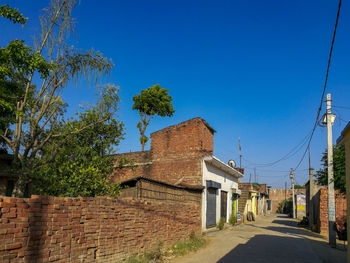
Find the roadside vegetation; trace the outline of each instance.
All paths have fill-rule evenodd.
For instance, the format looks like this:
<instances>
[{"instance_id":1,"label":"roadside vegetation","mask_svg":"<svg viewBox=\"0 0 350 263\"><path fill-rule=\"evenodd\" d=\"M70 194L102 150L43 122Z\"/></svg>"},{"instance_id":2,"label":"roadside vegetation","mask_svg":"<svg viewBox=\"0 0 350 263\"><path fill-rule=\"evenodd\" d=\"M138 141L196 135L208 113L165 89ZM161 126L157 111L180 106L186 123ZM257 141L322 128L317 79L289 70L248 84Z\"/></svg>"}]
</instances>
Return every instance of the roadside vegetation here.
<instances>
[{"instance_id":1,"label":"roadside vegetation","mask_svg":"<svg viewBox=\"0 0 350 263\"><path fill-rule=\"evenodd\" d=\"M237 216L236 216L233 214L232 213L229 219L229 225L230 223L233 227L237 222Z\"/></svg>"},{"instance_id":2,"label":"roadside vegetation","mask_svg":"<svg viewBox=\"0 0 350 263\"><path fill-rule=\"evenodd\" d=\"M176 243L168 249L164 248L163 243L159 243L158 248L153 251L147 252L141 255L135 255L128 258L124 263L138 263L161 262L166 262L176 257L185 255L191 252L197 251L201 248L205 247L208 241L203 237L199 237L192 233L187 241L180 241Z\"/></svg>"}]
</instances>

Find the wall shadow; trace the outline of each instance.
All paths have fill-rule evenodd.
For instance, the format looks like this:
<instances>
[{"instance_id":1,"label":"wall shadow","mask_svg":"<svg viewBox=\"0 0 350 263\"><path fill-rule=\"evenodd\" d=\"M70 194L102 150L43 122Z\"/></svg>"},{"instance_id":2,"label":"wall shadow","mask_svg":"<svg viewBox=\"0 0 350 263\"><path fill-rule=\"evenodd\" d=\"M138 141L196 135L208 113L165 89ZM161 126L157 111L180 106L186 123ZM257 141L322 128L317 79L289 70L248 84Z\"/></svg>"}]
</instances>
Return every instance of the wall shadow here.
<instances>
[{"instance_id":1,"label":"wall shadow","mask_svg":"<svg viewBox=\"0 0 350 263\"><path fill-rule=\"evenodd\" d=\"M247 242L248 243L238 245L218 261L221 263L240 262L244 263L249 262L287 262L304 262L308 263L323 262L346 262L346 253L343 251L335 250L321 242L298 237L287 237L272 235L256 235Z\"/></svg>"}]
</instances>

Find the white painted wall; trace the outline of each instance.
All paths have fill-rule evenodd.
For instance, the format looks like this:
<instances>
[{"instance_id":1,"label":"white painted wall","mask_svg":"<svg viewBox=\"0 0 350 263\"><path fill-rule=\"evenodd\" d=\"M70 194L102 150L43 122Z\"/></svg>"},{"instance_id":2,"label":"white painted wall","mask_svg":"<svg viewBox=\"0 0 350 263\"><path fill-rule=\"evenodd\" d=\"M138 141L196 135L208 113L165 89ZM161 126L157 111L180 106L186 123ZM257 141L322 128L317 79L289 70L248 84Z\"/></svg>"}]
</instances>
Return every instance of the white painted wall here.
<instances>
[{"instance_id":1,"label":"white painted wall","mask_svg":"<svg viewBox=\"0 0 350 263\"><path fill-rule=\"evenodd\" d=\"M202 163L202 185L206 187L206 180L210 180L221 184L221 189L217 189L216 202L216 221L218 222L220 218L221 208L221 190L226 191L227 193L227 215L226 222L227 222L232 212L232 189L238 189L238 178L232 176L226 172L208 163L203 160ZM204 188L202 195L202 229L206 229L206 214L207 196L207 192Z\"/></svg>"}]
</instances>

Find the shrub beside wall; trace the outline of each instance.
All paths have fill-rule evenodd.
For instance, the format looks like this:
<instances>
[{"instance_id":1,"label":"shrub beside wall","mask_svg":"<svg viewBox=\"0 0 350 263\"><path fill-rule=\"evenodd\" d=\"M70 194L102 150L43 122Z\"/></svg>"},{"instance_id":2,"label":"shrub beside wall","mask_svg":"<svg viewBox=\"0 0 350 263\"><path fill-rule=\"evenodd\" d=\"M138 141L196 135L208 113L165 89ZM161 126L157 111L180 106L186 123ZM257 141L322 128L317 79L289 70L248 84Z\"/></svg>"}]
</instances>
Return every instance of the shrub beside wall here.
<instances>
[{"instance_id":1,"label":"shrub beside wall","mask_svg":"<svg viewBox=\"0 0 350 263\"><path fill-rule=\"evenodd\" d=\"M133 254L155 249L161 241L166 246L178 241L188 238L192 230L197 234L201 233L200 203L162 202L130 199L124 200L117 200L105 197L91 198L69 198L33 196L25 199L5 197L0 197L0 262L49 262L53 261L64 262L118 262Z\"/></svg>"}]
</instances>

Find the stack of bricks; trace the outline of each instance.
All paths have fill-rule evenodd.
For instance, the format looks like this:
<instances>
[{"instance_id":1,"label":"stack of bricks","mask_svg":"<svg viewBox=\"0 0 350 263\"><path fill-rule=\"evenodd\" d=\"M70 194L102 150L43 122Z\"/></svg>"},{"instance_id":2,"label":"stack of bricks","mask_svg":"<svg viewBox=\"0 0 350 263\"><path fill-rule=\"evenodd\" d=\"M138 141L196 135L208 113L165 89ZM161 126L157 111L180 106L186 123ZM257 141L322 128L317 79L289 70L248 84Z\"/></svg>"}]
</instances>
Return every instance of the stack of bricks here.
<instances>
[{"instance_id":1,"label":"stack of bricks","mask_svg":"<svg viewBox=\"0 0 350 263\"><path fill-rule=\"evenodd\" d=\"M328 229L328 190L325 188L320 188L319 193L320 201L319 206L318 229L321 234L328 235L329 230ZM344 227L344 223L346 223L347 214L347 210L346 197L338 191L335 191L335 200L336 220L337 228L341 231Z\"/></svg>"},{"instance_id":2,"label":"stack of bricks","mask_svg":"<svg viewBox=\"0 0 350 263\"><path fill-rule=\"evenodd\" d=\"M179 240L187 239L191 233L201 234L200 203L165 203L157 201L133 200L135 199L119 200L105 197L91 198L73 198L33 196L30 198L19 199L21 198L0 197L0 262L119 262L131 255L156 249L161 241L168 246Z\"/></svg>"}]
</instances>

